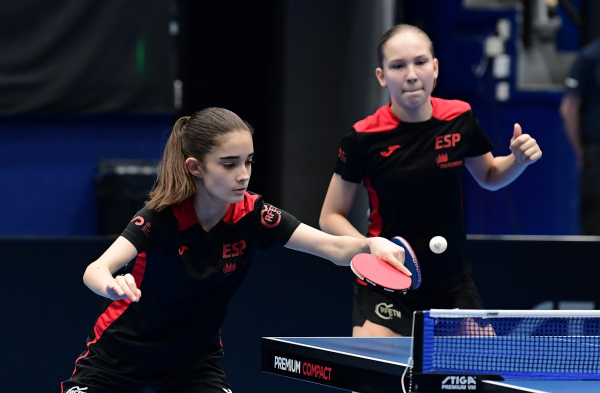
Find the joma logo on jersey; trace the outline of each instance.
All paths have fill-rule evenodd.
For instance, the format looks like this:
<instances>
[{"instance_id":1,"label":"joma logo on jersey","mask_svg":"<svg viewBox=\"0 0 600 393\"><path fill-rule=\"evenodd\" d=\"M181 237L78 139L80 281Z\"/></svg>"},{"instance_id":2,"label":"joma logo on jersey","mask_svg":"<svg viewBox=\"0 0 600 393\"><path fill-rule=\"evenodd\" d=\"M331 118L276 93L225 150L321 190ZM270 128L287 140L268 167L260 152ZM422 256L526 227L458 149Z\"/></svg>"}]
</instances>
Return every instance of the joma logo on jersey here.
<instances>
[{"instance_id":1,"label":"joma logo on jersey","mask_svg":"<svg viewBox=\"0 0 600 393\"><path fill-rule=\"evenodd\" d=\"M223 258L229 258L238 256L243 254L243 251L246 247L246 243L243 239L239 241L231 244L224 244L223 247Z\"/></svg>"},{"instance_id":2,"label":"joma logo on jersey","mask_svg":"<svg viewBox=\"0 0 600 393\"><path fill-rule=\"evenodd\" d=\"M387 150L385 151L380 152L380 154L384 157L389 157L395 150L400 148L402 146L398 145L392 145L394 146L389 146Z\"/></svg>"},{"instance_id":3,"label":"joma logo on jersey","mask_svg":"<svg viewBox=\"0 0 600 393\"><path fill-rule=\"evenodd\" d=\"M456 133L452 133L454 134L449 134L441 136L436 137L435 140L435 149L438 150L443 148L454 147L460 140L461 139L460 134Z\"/></svg>"}]
</instances>

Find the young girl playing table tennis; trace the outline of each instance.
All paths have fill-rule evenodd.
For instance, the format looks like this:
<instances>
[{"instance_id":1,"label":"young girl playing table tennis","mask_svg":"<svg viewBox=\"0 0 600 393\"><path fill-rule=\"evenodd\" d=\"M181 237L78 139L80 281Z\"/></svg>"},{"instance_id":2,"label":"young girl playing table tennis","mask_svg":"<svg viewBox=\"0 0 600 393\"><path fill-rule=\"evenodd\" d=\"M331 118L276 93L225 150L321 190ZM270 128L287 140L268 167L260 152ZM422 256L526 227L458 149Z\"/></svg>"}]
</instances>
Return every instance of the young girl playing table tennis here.
<instances>
[{"instance_id":1,"label":"young girl playing table tennis","mask_svg":"<svg viewBox=\"0 0 600 393\"><path fill-rule=\"evenodd\" d=\"M378 48L379 67L375 70L379 84L389 90L391 102L372 115L356 123L342 141L334 174L325 199L320 218L320 227L328 233L365 238L347 219L361 180L368 192L370 203L368 237L382 236L389 239L400 235L409 242L418 258L422 270L423 282L421 288L405 295L389 294L374 290L359 280L355 286L353 318L353 336L380 336L411 335L413 311L435 308L482 308L480 297L470 277L470 267L464 256L466 238L462 217L462 195L461 182L465 166L483 188L495 190L509 184L542 155L539 145L516 124L510 142L511 155L495 158L491 153L492 145L481 129L469 105L463 101L439 99L431 96L439 71L431 40L421 29L410 25L397 25L384 34ZM429 250L429 241L437 235L447 239L447 250L439 255Z\"/></svg>"},{"instance_id":2,"label":"young girl playing table tennis","mask_svg":"<svg viewBox=\"0 0 600 393\"><path fill-rule=\"evenodd\" d=\"M87 349L78 359L71 379L62 383L62 393L137 392L150 385L157 392L232 392L231 387L217 361L222 355L219 333L228 302L246 275L256 251L276 243L328 259L339 265L348 265L355 253L370 252L403 271L403 249L383 238L362 239L329 235L302 224L291 215L263 201L261 196L247 191L254 155L251 127L232 112L218 108L209 108L178 120L167 143L155 187L145 208L138 212L121 235L98 260L89 265L84 275L84 283L98 295L108 298L87 341ZM123 267L122 275L112 276Z\"/></svg>"}]
</instances>

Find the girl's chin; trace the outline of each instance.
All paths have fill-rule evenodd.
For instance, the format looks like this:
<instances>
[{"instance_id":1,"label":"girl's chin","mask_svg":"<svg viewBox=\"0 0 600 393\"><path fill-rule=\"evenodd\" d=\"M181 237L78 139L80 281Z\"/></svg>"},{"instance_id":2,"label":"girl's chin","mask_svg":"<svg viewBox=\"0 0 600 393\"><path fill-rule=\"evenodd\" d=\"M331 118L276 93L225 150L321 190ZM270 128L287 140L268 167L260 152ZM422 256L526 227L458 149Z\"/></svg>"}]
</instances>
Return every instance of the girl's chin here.
<instances>
[{"instance_id":1,"label":"girl's chin","mask_svg":"<svg viewBox=\"0 0 600 393\"><path fill-rule=\"evenodd\" d=\"M244 200L244 194L238 195L237 194L233 196L230 199L229 203L238 203Z\"/></svg>"},{"instance_id":2,"label":"girl's chin","mask_svg":"<svg viewBox=\"0 0 600 393\"><path fill-rule=\"evenodd\" d=\"M413 110L419 108L427 102L426 97L405 97L400 101L400 105L407 109Z\"/></svg>"},{"instance_id":3,"label":"girl's chin","mask_svg":"<svg viewBox=\"0 0 600 393\"><path fill-rule=\"evenodd\" d=\"M418 106L422 105L430 101L431 99L431 93L427 93L426 91L422 90L419 91L414 93L412 93L406 94L402 96L402 101L409 105Z\"/></svg>"},{"instance_id":4,"label":"girl's chin","mask_svg":"<svg viewBox=\"0 0 600 393\"><path fill-rule=\"evenodd\" d=\"M231 195L214 195L215 198L219 200L223 203L226 203L235 204L243 201L244 197L244 195L233 195L229 194Z\"/></svg>"}]
</instances>

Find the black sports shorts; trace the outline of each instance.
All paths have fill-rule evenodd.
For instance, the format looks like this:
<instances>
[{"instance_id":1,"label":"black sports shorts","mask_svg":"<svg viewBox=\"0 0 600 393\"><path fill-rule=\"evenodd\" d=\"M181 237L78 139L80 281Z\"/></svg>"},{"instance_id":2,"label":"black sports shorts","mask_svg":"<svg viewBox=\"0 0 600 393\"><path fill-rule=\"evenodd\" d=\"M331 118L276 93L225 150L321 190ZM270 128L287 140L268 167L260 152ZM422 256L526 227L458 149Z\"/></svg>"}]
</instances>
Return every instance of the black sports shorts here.
<instances>
[{"instance_id":1,"label":"black sports shorts","mask_svg":"<svg viewBox=\"0 0 600 393\"><path fill-rule=\"evenodd\" d=\"M363 326L366 320L388 328L395 332L404 336L412 336L412 330L413 312L432 309L452 309L456 308L469 309L483 309L482 302L473 280L469 280L446 289L437 291L424 291L420 289L413 291L409 291L405 294L395 294L389 293L356 283L354 289L353 316L353 326Z\"/></svg>"},{"instance_id":2,"label":"black sports shorts","mask_svg":"<svg viewBox=\"0 0 600 393\"><path fill-rule=\"evenodd\" d=\"M233 392L223 371L217 361L224 355L220 343L216 342L201 354L190 359L179 367L168 370L157 370L139 366L118 358L110 358L94 350L94 345L90 345L90 352L76 362L76 369L71 379L62 383L61 393L108 393L141 392L145 387L150 387L157 393L186 393L190 392L229 393Z\"/></svg>"}]
</instances>

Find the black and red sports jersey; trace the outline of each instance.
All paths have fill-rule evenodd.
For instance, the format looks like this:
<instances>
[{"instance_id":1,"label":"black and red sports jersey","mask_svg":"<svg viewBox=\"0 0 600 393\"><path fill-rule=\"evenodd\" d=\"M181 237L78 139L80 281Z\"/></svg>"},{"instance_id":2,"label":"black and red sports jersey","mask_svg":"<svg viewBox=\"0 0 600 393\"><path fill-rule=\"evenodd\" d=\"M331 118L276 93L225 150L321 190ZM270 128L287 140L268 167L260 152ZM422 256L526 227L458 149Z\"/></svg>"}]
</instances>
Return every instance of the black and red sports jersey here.
<instances>
[{"instance_id":1,"label":"black and red sports jersey","mask_svg":"<svg viewBox=\"0 0 600 393\"><path fill-rule=\"evenodd\" d=\"M433 115L431 119L417 123L402 122L392 111L389 103L374 114L356 123L351 131L343 139L335 170L343 180L358 183L362 181L369 194L370 210L368 236L380 236L388 238L401 235L411 244L419 260L422 270L424 289L449 286L458 281L466 279L471 270L464 257L466 238L462 214L462 181L465 157L479 156L491 151L493 146L483 132L469 105L465 102L454 100L444 100L432 97ZM447 250L441 254L434 254L429 248L429 241L435 236L443 236L448 242Z\"/></svg>"},{"instance_id":2,"label":"black and red sports jersey","mask_svg":"<svg viewBox=\"0 0 600 393\"><path fill-rule=\"evenodd\" d=\"M143 366L147 365L152 369L181 364L219 339L219 331L225 316L227 304L245 277L258 248L263 249L275 243L285 245L300 223L295 217L264 202L261 196L247 192L242 202L230 205L229 210L219 223L207 232L198 223L192 198L157 212L144 209L138 212L121 235L135 246L140 255L125 267L134 277L143 295L137 303L128 300L106 301L97 322L88 339L88 346L94 345L96 349Z\"/></svg>"}]
</instances>

